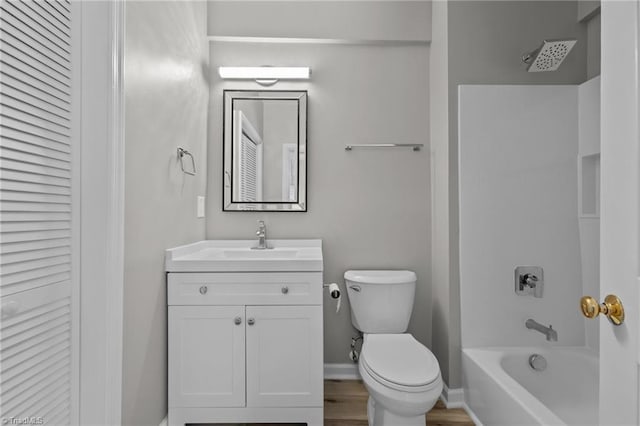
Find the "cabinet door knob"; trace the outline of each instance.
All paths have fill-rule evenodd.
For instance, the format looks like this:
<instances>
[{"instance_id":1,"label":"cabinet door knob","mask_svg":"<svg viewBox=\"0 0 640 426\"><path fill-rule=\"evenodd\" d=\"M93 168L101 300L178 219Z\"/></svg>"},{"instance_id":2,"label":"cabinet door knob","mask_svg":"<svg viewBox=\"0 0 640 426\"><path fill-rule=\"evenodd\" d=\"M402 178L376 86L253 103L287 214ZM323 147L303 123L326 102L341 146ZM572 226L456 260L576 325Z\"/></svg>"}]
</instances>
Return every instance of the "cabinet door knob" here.
<instances>
[{"instance_id":1,"label":"cabinet door knob","mask_svg":"<svg viewBox=\"0 0 640 426\"><path fill-rule=\"evenodd\" d=\"M206 294L208 290L207 286L201 286L199 289L200 294L204 295Z\"/></svg>"},{"instance_id":2,"label":"cabinet door knob","mask_svg":"<svg viewBox=\"0 0 640 426\"><path fill-rule=\"evenodd\" d=\"M242 323L242 319L239 315L238 317L235 317L234 322L236 325L240 325Z\"/></svg>"},{"instance_id":3,"label":"cabinet door knob","mask_svg":"<svg viewBox=\"0 0 640 426\"><path fill-rule=\"evenodd\" d=\"M283 294L287 294L289 291L289 290L288 286L283 286L281 290L281 291Z\"/></svg>"},{"instance_id":4,"label":"cabinet door knob","mask_svg":"<svg viewBox=\"0 0 640 426\"><path fill-rule=\"evenodd\" d=\"M251 326L255 324L255 319L253 318L249 318L247 322L249 326L250 325Z\"/></svg>"}]
</instances>

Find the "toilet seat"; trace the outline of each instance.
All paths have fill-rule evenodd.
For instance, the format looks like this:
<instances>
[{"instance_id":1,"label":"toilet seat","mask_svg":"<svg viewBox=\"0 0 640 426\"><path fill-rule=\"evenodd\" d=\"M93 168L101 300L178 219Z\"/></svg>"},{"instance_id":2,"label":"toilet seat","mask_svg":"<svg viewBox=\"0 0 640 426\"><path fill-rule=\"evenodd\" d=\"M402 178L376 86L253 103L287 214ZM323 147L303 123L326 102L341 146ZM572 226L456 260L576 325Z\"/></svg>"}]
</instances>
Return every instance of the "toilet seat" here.
<instances>
[{"instance_id":1,"label":"toilet seat","mask_svg":"<svg viewBox=\"0 0 640 426\"><path fill-rule=\"evenodd\" d=\"M430 350L420 343L410 334L366 334L360 359L360 363L370 376L379 383L389 388L405 392L422 392L427 391L439 385L440 371L437 360Z\"/></svg>"}]
</instances>

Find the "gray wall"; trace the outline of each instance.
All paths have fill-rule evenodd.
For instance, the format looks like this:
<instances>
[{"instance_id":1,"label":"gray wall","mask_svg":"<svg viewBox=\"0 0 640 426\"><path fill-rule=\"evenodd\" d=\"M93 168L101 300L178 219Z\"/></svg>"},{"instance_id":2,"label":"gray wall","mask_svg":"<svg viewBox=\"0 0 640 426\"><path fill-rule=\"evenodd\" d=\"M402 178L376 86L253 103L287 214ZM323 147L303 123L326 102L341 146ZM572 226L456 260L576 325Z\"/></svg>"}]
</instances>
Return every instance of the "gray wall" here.
<instances>
[{"instance_id":1,"label":"gray wall","mask_svg":"<svg viewBox=\"0 0 640 426\"><path fill-rule=\"evenodd\" d=\"M450 271L449 234L450 221L449 210L449 125L448 58L448 5L446 1L435 1L433 7L432 42L430 48L430 68L429 72L430 102L430 131L432 176L431 187L432 216L431 227L432 238L431 243L432 263L431 282L433 303L431 324L432 330L432 351L438 359L443 378L448 384L454 352L450 350L450 341L459 341L460 328L455 319L459 314L451 309L449 278Z\"/></svg>"},{"instance_id":2,"label":"gray wall","mask_svg":"<svg viewBox=\"0 0 640 426\"><path fill-rule=\"evenodd\" d=\"M578 21L583 21L587 20L595 15L600 13L600 0L581 0L577 2L577 17Z\"/></svg>"},{"instance_id":3,"label":"gray wall","mask_svg":"<svg viewBox=\"0 0 640 426\"><path fill-rule=\"evenodd\" d=\"M206 118L208 91L204 69L208 65L205 36L206 20L206 2L130 2L126 4L125 74L125 254L123 388L123 403L122 422L126 425L158 425L167 413L167 378L166 339L167 327L166 286L164 268L164 250L170 247L203 239L205 234L205 219L196 219L196 196L204 195L206 182ZM175 151L179 145L193 152L197 161L198 175L194 177L182 174Z\"/></svg>"},{"instance_id":4,"label":"gray wall","mask_svg":"<svg viewBox=\"0 0 640 426\"><path fill-rule=\"evenodd\" d=\"M450 388L461 387L460 360L460 325L458 201L458 143L457 139L458 85L463 84L577 84L587 80L586 25L577 22L577 2L573 1L449 1L447 5L447 36L446 40L448 53L448 92L449 129L448 182L437 182L433 192L443 191L442 185L448 185L449 242L449 274L448 283L434 283L434 288L448 287L449 291L438 291L434 306L448 307L449 321L434 321L433 335L448 334L448 339L438 337L442 344L448 344L448 349L440 349L449 354L449 375L444 377ZM527 73L521 61L522 54L538 47L544 39L563 38L578 38L578 43L558 71L545 73ZM436 36L431 48L436 49Z\"/></svg>"},{"instance_id":5,"label":"gray wall","mask_svg":"<svg viewBox=\"0 0 640 426\"><path fill-rule=\"evenodd\" d=\"M208 34L212 36L233 37L286 38L334 39L365 40L401 40L424 41L430 39L431 21L431 1L400 0L386 1L341 0L269 1L209 1Z\"/></svg>"},{"instance_id":6,"label":"gray wall","mask_svg":"<svg viewBox=\"0 0 640 426\"><path fill-rule=\"evenodd\" d=\"M600 75L601 65L601 18L600 9L598 8L594 14L590 15L589 19L585 21L587 28L587 39L588 43L587 52L587 79L591 79Z\"/></svg>"},{"instance_id":7,"label":"gray wall","mask_svg":"<svg viewBox=\"0 0 640 426\"><path fill-rule=\"evenodd\" d=\"M430 196L428 50L426 46L397 47L334 45L223 43L214 42L210 49L212 83L210 91L207 238L254 239L257 219L266 220L269 238L323 238L324 282L338 282L344 291L343 275L346 269L369 268L406 268L416 271L419 279L415 306L410 331L427 346L431 341L430 237ZM224 82L217 77L216 67L223 65L260 65L264 64L310 66L313 71L311 81L302 83L278 83L272 90L308 90L308 213L222 212L222 144L222 89L261 89L255 82ZM353 333L346 296L339 314L335 315L335 305L325 296L324 326L325 330L325 362L347 363L350 340ZM426 144L424 151L372 149L347 152L343 148L350 143L381 143L386 142L418 142Z\"/></svg>"},{"instance_id":8,"label":"gray wall","mask_svg":"<svg viewBox=\"0 0 640 426\"><path fill-rule=\"evenodd\" d=\"M236 110L241 110L246 117L257 132L262 138L263 130L263 114L264 106L263 102L257 102L249 100L238 100L236 106Z\"/></svg>"},{"instance_id":9,"label":"gray wall","mask_svg":"<svg viewBox=\"0 0 640 426\"><path fill-rule=\"evenodd\" d=\"M600 0L577 0L577 20L585 24L587 28L587 78L591 79L596 76L600 75L600 51L601 47L600 38L600 31L601 23L600 16L601 4Z\"/></svg>"},{"instance_id":10,"label":"gray wall","mask_svg":"<svg viewBox=\"0 0 640 426\"><path fill-rule=\"evenodd\" d=\"M296 119L298 115L298 106L297 102L291 101L280 101L278 102L266 102L263 109L264 128L263 135L263 162L264 166L263 173L264 178L263 185L263 200L270 201L281 201L285 199L282 194L283 156L283 144L296 144L298 137L298 128Z\"/></svg>"}]
</instances>

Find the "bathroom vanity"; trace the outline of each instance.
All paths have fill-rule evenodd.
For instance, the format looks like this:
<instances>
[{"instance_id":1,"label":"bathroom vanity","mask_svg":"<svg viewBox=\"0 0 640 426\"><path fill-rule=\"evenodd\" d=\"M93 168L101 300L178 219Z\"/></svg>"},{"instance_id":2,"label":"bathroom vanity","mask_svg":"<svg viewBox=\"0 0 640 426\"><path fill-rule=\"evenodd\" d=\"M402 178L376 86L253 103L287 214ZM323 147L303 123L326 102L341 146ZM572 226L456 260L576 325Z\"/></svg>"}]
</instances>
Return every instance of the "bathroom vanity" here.
<instances>
[{"instance_id":1,"label":"bathroom vanity","mask_svg":"<svg viewBox=\"0 0 640 426\"><path fill-rule=\"evenodd\" d=\"M254 250L255 240L200 241L166 251L168 318L168 422L170 426L192 423L279 423L292 422L323 425L323 382L322 259L321 240L268 240L271 249Z\"/></svg>"}]
</instances>

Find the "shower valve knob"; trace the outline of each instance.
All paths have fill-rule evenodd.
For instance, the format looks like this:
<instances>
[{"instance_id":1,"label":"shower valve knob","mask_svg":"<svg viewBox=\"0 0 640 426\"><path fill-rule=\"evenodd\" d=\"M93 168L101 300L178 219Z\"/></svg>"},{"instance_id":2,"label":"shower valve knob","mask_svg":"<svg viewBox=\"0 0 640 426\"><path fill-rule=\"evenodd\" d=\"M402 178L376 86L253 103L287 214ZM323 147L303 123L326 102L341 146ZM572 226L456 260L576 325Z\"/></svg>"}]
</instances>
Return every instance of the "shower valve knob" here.
<instances>
[{"instance_id":1,"label":"shower valve knob","mask_svg":"<svg viewBox=\"0 0 640 426\"><path fill-rule=\"evenodd\" d=\"M535 275L530 273L526 273L528 274L521 275L520 280L521 280L521 284L533 287L535 286L537 281L538 281L538 277Z\"/></svg>"},{"instance_id":2,"label":"shower valve knob","mask_svg":"<svg viewBox=\"0 0 640 426\"><path fill-rule=\"evenodd\" d=\"M617 296L613 295L607 295L602 304L598 304L597 300L590 296L585 296L581 298L580 303L581 311L586 318L594 318L601 314L605 315L611 322L613 324L617 326L621 325L624 321L625 316L623 304Z\"/></svg>"}]
</instances>

